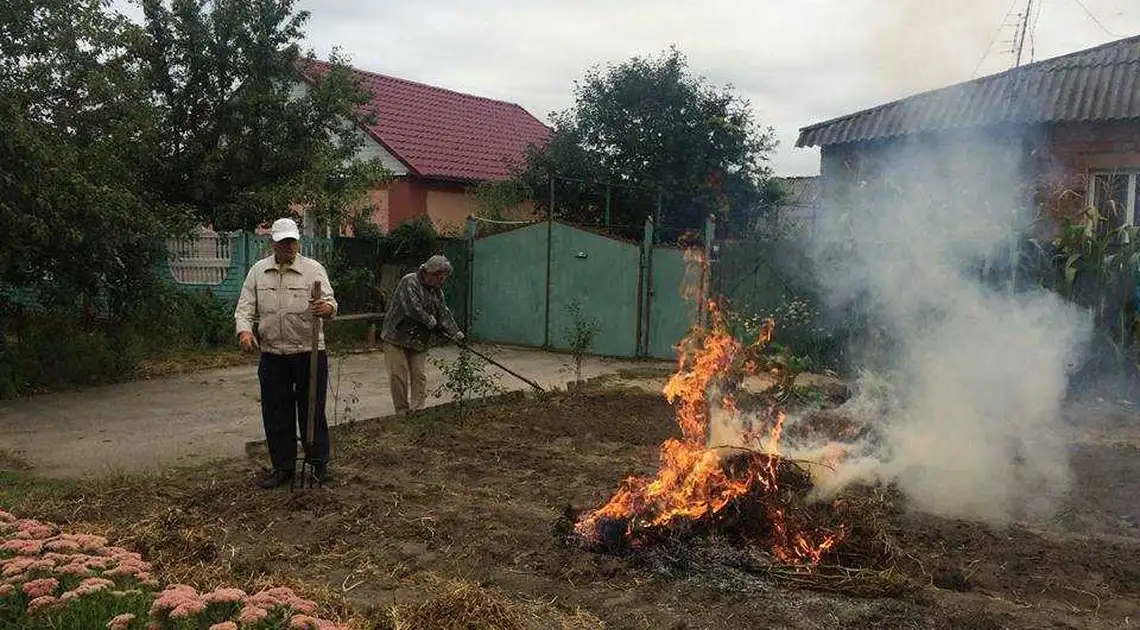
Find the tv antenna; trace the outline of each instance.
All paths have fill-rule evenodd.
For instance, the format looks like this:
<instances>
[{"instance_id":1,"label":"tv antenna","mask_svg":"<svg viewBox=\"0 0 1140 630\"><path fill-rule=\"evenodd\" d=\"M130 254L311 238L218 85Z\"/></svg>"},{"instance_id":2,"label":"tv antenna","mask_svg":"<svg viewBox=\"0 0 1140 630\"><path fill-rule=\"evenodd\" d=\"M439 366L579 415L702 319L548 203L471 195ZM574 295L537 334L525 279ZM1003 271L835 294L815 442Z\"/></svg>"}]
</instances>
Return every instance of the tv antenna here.
<instances>
[{"instance_id":1,"label":"tv antenna","mask_svg":"<svg viewBox=\"0 0 1140 630\"><path fill-rule=\"evenodd\" d=\"M1024 12L1020 14L1013 41L1013 53L1015 58L1014 67L1019 67L1022 62L1027 36L1030 30L1030 23L1033 19L1033 12L1035 0L1027 0L1026 6Z\"/></svg>"}]
</instances>

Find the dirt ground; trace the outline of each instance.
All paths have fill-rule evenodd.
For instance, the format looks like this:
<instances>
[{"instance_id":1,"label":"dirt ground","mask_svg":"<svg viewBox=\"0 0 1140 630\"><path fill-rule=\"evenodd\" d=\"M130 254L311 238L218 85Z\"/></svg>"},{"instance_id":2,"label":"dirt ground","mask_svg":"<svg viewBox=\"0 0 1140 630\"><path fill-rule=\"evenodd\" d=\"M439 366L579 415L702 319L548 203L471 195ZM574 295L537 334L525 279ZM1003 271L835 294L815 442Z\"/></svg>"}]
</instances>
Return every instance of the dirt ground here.
<instances>
[{"instance_id":1,"label":"dirt ground","mask_svg":"<svg viewBox=\"0 0 1140 630\"><path fill-rule=\"evenodd\" d=\"M173 465L192 465L216 458L241 457L247 442L263 439L256 365L250 364L163 378L89 388L74 392L46 394L13 401L0 401L0 449L6 457L45 476L64 477L138 471ZM330 390L327 408L330 425L387 415L394 411L382 352L369 352L330 356ZM573 378L570 355L498 346L479 346L482 351L545 387L563 387ZM583 367L583 378L595 377L632 364L660 365L660 361L635 363L589 357ZM530 387L489 365L486 373L499 375L501 385L511 391ZM427 371L429 391L436 389L443 379L430 358ZM457 349L440 347L429 356L441 360L453 359ZM445 403L451 399L446 391L442 397L429 396L428 405Z\"/></svg>"},{"instance_id":2,"label":"dirt ground","mask_svg":"<svg viewBox=\"0 0 1140 630\"><path fill-rule=\"evenodd\" d=\"M390 606L430 602L456 581L476 583L521 610L527 625L500 627L662 629L945 629L1130 628L1140 624L1140 445L1135 412L1116 404L1084 405L1069 412L1075 438L1071 457L1078 484L1063 513L1053 522L1000 527L915 514L900 505L886 524L895 545L909 559L897 568L914 589L893 597L862 597L808 590L731 563L697 563L660 555L616 557L569 547L555 531L565 507L592 508L607 500L623 476L655 471L657 446L677 431L672 412L659 394L635 390L601 390L539 398L522 396L461 411L443 406L419 415L342 425L335 432L339 476L331 486L302 493L253 490L261 454L190 474L166 474L143 483L123 480L22 506L35 516L107 532L151 556L166 575L203 584L277 576L322 586L371 620L381 621Z\"/></svg>"}]
</instances>

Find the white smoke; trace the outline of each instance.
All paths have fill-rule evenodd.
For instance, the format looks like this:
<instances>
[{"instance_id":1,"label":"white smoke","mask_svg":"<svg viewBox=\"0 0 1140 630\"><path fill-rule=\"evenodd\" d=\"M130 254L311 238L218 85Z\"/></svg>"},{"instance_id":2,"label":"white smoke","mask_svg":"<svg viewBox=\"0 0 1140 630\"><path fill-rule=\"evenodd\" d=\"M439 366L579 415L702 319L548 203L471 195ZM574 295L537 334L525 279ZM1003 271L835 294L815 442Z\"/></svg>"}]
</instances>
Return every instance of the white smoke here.
<instances>
[{"instance_id":1,"label":"white smoke","mask_svg":"<svg viewBox=\"0 0 1140 630\"><path fill-rule=\"evenodd\" d=\"M1059 410L1070 371L1080 359L1091 333L1088 315L1045 290L1013 290L1010 255L1022 235L1030 230L1036 214L1024 185L1021 139L973 135L939 143L917 142L852 168L853 187L826 203L811 241L813 256L829 307L849 324L866 325L874 332L860 336L864 343L852 349L880 382L874 393L865 387L845 410L879 426L881 442L851 446L846 462L823 482L832 490L856 479L896 481L917 507L934 513L998 521L1046 514L1069 487L1070 474Z\"/></svg>"}]
</instances>

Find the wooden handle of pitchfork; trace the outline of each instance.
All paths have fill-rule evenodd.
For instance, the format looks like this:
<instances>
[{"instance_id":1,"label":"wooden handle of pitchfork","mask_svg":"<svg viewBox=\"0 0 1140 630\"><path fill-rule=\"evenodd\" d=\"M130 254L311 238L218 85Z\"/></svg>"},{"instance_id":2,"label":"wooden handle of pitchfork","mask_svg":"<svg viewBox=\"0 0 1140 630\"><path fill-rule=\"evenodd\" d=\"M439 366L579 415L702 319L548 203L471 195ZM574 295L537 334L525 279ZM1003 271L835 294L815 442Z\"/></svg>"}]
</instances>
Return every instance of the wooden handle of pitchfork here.
<instances>
[{"instance_id":1,"label":"wooden handle of pitchfork","mask_svg":"<svg viewBox=\"0 0 1140 630\"><path fill-rule=\"evenodd\" d=\"M311 448L315 440L315 423L317 395L319 342L322 320L314 314L312 318L311 331L311 346L309 370L308 405L308 416L306 442ZM312 288L311 299L315 302L321 298L321 281L315 281Z\"/></svg>"}]
</instances>

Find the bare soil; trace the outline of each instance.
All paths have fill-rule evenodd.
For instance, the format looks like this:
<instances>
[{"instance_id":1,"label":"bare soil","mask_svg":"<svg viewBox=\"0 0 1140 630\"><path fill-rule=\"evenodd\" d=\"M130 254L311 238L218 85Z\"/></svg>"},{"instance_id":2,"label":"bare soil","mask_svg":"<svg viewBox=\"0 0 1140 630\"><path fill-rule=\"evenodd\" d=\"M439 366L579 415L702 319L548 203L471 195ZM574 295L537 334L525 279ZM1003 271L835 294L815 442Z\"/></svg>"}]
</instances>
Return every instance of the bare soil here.
<instances>
[{"instance_id":1,"label":"bare soil","mask_svg":"<svg viewBox=\"0 0 1140 630\"><path fill-rule=\"evenodd\" d=\"M1056 522L998 527L913 513L898 503L885 515L888 532L906 560L897 569L912 588L893 597L861 597L810 589L729 563L674 561L660 555L612 557L567 546L556 530L566 506L587 510L607 500L623 476L654 472L658 445L677 431L672 411L659 394L630 390L589 391L536 398L517 393L460 409L450 404L415 415L355 423L336 428L337 479L327 487L300 492L255 490L262 454L253 448L252 459L141 480L125 478L47 496L29 496L19 508L24 514L102 531L148 554L167 577L201 585L278 577L322 587L379 628L389 606L431 601L456 581L479 584L526 612L524 618L532 628L795 629L933 629L1128 628L1140 623L1140 443L1109 438L1134 426L1136 417L1080 424L1090 439L1074 443L1072 458L1078 486Z\"/></svg>"}]
</instances>

